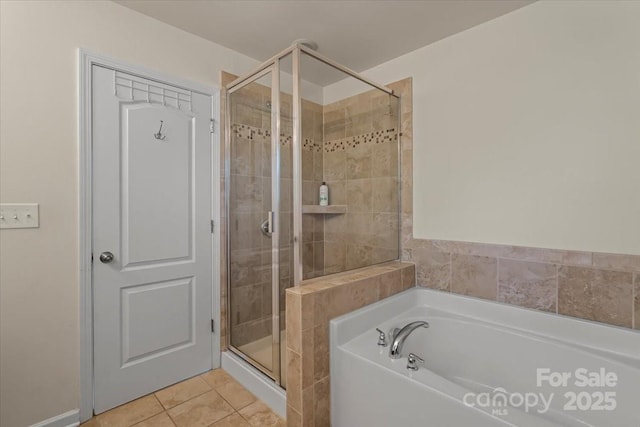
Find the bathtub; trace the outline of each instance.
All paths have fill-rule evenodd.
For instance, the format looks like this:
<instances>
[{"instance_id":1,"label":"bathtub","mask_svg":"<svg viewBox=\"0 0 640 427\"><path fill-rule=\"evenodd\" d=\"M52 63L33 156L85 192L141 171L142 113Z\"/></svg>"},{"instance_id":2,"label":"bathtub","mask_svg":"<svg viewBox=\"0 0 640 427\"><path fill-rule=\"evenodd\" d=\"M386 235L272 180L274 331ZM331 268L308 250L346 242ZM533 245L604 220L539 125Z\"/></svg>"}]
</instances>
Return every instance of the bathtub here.
<instances>
[{"instance_id":1,"label":"bathtub","mask_svg":"<svg viewBox=\"0 0 640 427\"><path fill-rule=\"evenodd\" d=\"M443 292L415 288L330 321L331 419L333 427L516 426L579 426L640 427L640 332ZM429 321L430 328L418 328L406 339L400 360L389 359L389 347L378 346L376 327L386 332L416 320ZM419 355L425 361L416 372L406 369L408 353Z\"/></svg>"}]
</instances>

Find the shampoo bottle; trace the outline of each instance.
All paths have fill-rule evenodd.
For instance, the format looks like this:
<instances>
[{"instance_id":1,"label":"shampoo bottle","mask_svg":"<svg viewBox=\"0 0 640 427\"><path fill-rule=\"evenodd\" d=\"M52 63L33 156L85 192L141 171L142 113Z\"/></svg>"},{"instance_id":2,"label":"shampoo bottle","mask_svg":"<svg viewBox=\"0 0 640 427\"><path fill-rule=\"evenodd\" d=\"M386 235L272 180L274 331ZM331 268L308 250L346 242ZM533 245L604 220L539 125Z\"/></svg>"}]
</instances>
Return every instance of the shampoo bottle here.
<instances>
[{"instance_id":1,"label":"shampoo bottle","mask_svg":"<svg viewBox=\"0 0 640 427\"><path fill-rule=\"evenodd\" d=\"M319 205L322 206L328 206L329 204L329 190L327 184L326 186L326 182L322 182L322 184L319 188Z\"/></svg>"}]
</instances>

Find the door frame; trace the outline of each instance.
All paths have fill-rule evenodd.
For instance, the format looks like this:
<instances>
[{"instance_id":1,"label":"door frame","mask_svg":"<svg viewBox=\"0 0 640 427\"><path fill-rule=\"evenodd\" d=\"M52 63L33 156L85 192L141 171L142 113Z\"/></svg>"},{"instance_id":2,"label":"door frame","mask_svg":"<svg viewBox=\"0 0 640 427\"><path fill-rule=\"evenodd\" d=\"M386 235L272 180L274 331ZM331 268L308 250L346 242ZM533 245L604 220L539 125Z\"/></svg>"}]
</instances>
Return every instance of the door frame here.
<instances>
[{"instance_id":1,"label":"door frame","mask_svg":"<svg viewBox=\"0 0 640 427\"><path fill-rule=\"evenodd\" d=\"M78 138L78 264L80 339L79 371L80 385L80 423L93 417L94 399L93 352L93 303L92 280L92 95L92 66L96 65L202 94L211 97L213 133L211 135L212 196L211 217L216 227L212 236L212 316L216 321L216 329L212 341L212 369L220 366L220 265L216 260L220 259L220 163L220 133L221 129L220 114L220 90L217 86L211 87L93 52L79 47L78 52Z\"/></svg>"}]
</instances>

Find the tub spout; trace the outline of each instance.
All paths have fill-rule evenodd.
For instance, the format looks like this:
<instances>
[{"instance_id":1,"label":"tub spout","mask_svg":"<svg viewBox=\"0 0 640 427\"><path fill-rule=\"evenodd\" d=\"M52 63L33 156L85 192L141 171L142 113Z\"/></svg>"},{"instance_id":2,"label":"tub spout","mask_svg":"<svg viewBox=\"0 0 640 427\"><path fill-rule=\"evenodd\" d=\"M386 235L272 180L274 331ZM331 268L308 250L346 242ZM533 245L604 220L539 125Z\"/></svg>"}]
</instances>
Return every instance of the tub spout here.
<instances>
[{"instance_id":1,"label":"tub spout","mask_svg":"<svg viewBox=\"0 0 640 427\"><path fill-rule=\"evenodd\" d=\"M393 340L390 351L389 355L391 359L399 359L401 356L402 348L405 341L412 332L416 329L420 327L428 328L429 326L428 322L424 321L415 321L408 324L401 328L398 332L393 335Z\"/></svg>"}]
</instances>

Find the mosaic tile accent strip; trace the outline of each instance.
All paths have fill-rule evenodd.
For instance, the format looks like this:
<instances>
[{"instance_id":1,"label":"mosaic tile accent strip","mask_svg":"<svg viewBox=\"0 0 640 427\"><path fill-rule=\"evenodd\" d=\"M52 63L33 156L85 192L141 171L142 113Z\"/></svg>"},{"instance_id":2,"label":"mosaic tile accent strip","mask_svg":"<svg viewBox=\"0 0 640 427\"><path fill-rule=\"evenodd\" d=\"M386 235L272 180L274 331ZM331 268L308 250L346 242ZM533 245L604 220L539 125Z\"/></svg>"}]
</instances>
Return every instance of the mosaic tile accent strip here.
<instances>
[{"instance_id":1,"label":"mosaic tile accent strip","mask_svg":"<svg viewBox=\"0 0 640 427\"><path fill-rule=\"evenodd\" d=\"M259 142L270 142L271 138L271 130L254 127L243 124L232 124L232 131L236 136L237 138ZM319 152L323 151L321 143L316 143L313 139L305 138L302 146L303 150ZM292 135L287 135L281 132L280 139L281 146L289 146L292 142Z\"/></svg>"},{"instance_id":2,"label":"mosaic tile accent strip","mask_svg":"<svg viewBox=\"0 0 640 427\"><path fill-rule=\"evenodd\" d=\"M335 140L324 143L324 152L328 152L343 151L349 148L354 148L362 144L377 144L396 141L398 138L398 134L395 128L370 132L355 136ZM238 138L260 142L269 142L271 137L271 130L254 127L243 124L232 124L232 131ZM303 150L318 152L323 152L323 145L310 138L304 138L302 146ZM292 143L292 136L281 133L281 144L286 147Z\"/></svg>"},{"instance_id":3,"label":"mosaic tile accent strip","mask_svg":"<svg viewBox=\"0 0 640 427\"><path fill-rule=\"evenodd\" d=\"M370 132L355 136L325 142L324 147L325 152L343 151L349 148L354 148L359 145L364 144L378 144L388 142L397 141L398 135L395 128L383 130Z\"/></svg>"},{"instance_id":4,"label":"mosaic tile accent strip","mask_svg":"<svg viewBox=\"0 0 640 427\"><path fill-rule=\"evenodd\" d=\"M322 143L317 143L312 139L308 138L304 138L303 140L302 149L307 151L311 151L319 153L322 152Z\"/></svg>"}]
</instances>

